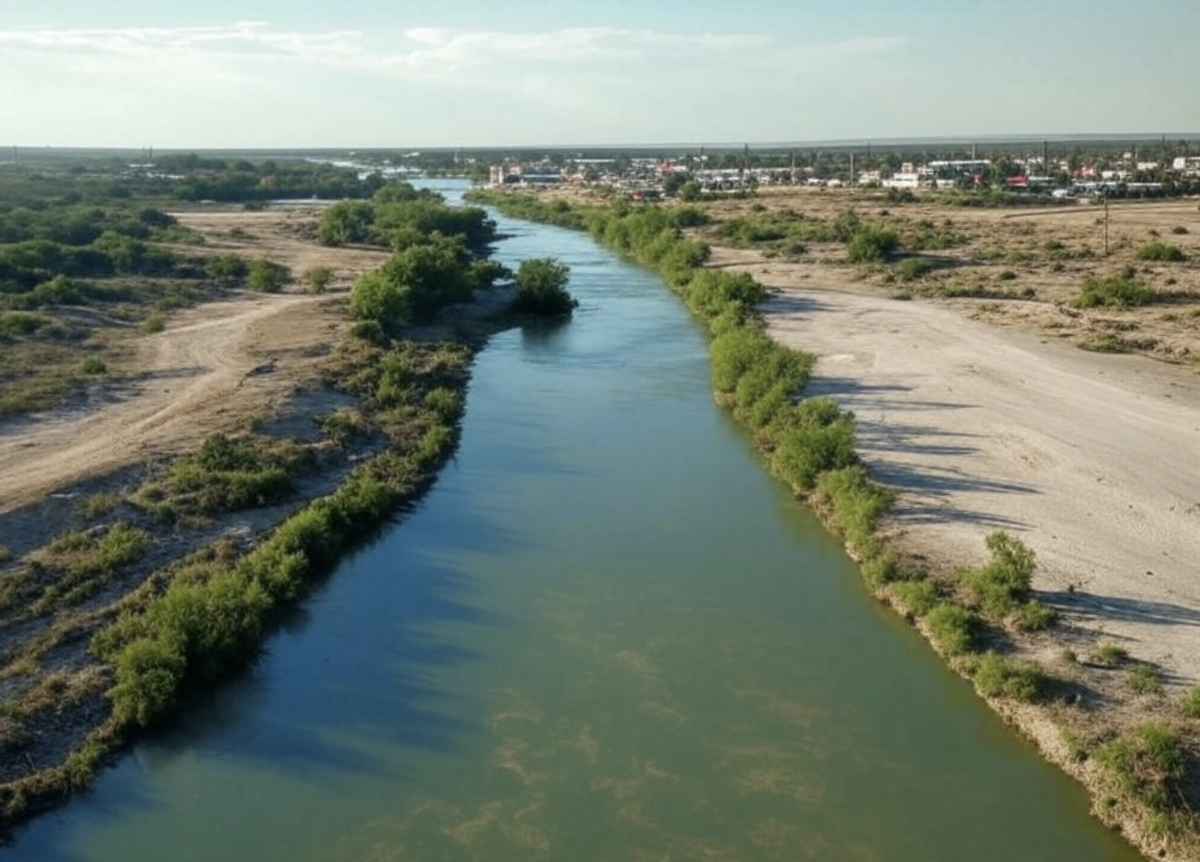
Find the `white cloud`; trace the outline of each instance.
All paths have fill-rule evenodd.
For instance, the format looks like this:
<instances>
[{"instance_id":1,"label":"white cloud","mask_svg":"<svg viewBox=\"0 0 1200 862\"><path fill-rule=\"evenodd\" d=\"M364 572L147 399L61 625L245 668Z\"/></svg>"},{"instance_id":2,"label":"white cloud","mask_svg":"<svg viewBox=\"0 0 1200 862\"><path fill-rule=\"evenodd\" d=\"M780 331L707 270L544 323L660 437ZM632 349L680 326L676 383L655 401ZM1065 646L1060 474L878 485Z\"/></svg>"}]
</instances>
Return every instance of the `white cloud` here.
<instances>
[{"instance_id":1,"label":"white cloud","mask_svg":"<svg viewBox=\"0 0 1200 862\"><path fill-rule=\"evenodd\" d=\"M286 58L301 62L370 71L449 77L460 71L512 61L528 64L577 65L593 61L648 59L668 54L711 59L714 52L734 59L761 60L764 52L807 56L857 54L886 49L898 41L891 38L860 37L827 45L790 47L765 34L685 33L606 27L579 27L542 31L472 31L418 26L404 31L400 48L379 48L359 30L308 32L272 28L266 21L247 21L218 26L165 28L59 29L0 30L0 47L36 52L78 60L88 55L117 59L191 56L193 60L206 55L225 62L231 58Z\"/></svg>"}]
</instances>

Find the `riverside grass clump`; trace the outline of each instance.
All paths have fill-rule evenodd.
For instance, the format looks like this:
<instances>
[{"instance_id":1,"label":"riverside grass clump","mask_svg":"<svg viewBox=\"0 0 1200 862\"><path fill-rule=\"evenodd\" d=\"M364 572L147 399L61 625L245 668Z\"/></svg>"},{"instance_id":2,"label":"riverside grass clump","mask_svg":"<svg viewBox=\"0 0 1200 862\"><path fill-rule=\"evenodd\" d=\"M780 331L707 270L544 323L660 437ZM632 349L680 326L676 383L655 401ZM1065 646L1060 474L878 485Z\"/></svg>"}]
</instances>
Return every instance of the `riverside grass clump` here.
<instances>
[{"instance_id":1,"label":"riverside grass clump","mask_svg":"<svg viewBox=\"0 0 1200 862\"><path fill-rule=\"evenodd\" d=\"M958 577L972 595L977 606L984 615L995 622L1011 621L1025 631L1038 631L1049 627L1057 621L1057 613L1052 609L1030 597L1036 558L1034 552L1020 541L1001 531L997 531L986 537L986 546L991 554L991 560L981 568L960 571Z\"/></svg>"}]
</instances>

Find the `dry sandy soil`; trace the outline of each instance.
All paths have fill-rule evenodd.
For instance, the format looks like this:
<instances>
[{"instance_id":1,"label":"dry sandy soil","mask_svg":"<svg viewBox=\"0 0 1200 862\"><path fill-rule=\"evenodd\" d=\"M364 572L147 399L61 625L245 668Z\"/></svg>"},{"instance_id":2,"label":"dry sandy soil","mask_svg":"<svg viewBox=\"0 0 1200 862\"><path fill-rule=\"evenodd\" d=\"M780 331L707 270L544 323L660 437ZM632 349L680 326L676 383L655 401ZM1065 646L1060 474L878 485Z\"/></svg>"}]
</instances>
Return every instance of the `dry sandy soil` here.
<instances>
[{"instance_id":1,"label":"dry sandy soil","mask_svg":"<svg viewBox=\"0 0 1200 862\"><path fill-rule=\"evenodd\" d=\"M1134 657L1160 663L1170 682L1200 682L1200 377L1193 370L1143 357L1088 353L1062 342L968 317L969 303L899 302L869 286L816 279L803 265L765 261L758 251L717 249L713 264L751 272L778 295L764 307L771 334L785 344L817 354L819 360L810 392L832 396L858 415L862 453L878 477L901 492L891 525L903 549L945 566L982 563L984 535L997 528L1013 532L1037 551L1040 564L1035 586L1079 628L1100 640L1122 643Z\"/></svg>"},{"instance_id":2,"label":"dry sandy soil","mask_svg":"<svg viewBox=\"0 0 1200 862\"><path fill-rule=\"evenodd\" d=\"M188 450L210 433L246 429L254 418L269 415L277 402L318 375L321 359L334 343L344 317L331 308L338 298L291 293L257 294L246 292L226 301L207 303L177 314L162 333L137 338L131 373L114 397L95 406L60 410L9 424L0 436L0 476L4 476L0 513L9 512L89 476L102 475L156 456ZM268 258L287 265L297 276L310 266L328 266L335 271L335 286L344 285L357 273L377 266L388 256L379 250L325 248L297 237L304 224L311 223L311 212L237 212L177 212L180 222L206 235L205 251ZM230 237L235 228L245 233Z\"/></svg>"}]
</instances>

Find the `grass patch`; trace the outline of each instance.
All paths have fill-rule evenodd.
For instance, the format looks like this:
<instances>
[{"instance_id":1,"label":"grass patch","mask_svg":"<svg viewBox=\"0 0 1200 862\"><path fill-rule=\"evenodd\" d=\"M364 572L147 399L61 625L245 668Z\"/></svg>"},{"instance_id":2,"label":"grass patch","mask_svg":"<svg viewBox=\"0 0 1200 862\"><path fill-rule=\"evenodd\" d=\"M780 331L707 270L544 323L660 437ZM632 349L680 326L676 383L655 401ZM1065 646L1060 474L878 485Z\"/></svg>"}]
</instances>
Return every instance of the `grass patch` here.
<instances>
[{"instance_id":1,"label":"grass patch","mask_svg":"<svg viewBox=\"0 0 1200 862\"><path fill-rule=\"evenodd\" d=\"M1074 307L1084 309L1100 307L1122 309L1152 304L1159 299L1158 293L1133 277L1123 276L1102 279L1090 278L1085 280L1080 292L1071 302Z\"/></svg>"},{"instance_id":2,"label":"grass patch","mask_svg":"<svg viewBox=\"0 0 1200 862\"><path fill-rule=\"evenodd\" d=\"M980 658L975 668L973 678L976 686L980 693L989 697L1003 697L1028 702L1037 702L1044 697L1049 681L1044 672L1032 665L1012 661L990 650Z\"/></svg>"},{"instance_id":3,"label":"grass patch","mask_svg":"<svg viewBox=\"0 0 1200 862\"><path fill-rule=\"evenodd\" d=\"M1141 246L1136 253L1137 259L1145 261L1170 262L1180 262L1186 260L1186 255L1179 246L1161 241L1154 241Z\"/></svg>"},{"instance_id":4,"label":"grass patch","mask_svg":"<svg viewBox=\"0 0 1200 862\"><path fill-rule=\"evenodd\" d=\"M1186 753L1181 737L1176 730L1158 722L1147 722L1135 728L1127 734L1112 739L1098 746L1093 754L1094 760L1099 763L1120 794L1138 800L1155 812L1173 811L1183 803L1178 787L1186 772Z\"/></svg>"},{"instance_id":5,"label":"grass patch","mask_svg":"<svg viewBox=\"0 0 1200 862\"><path fill-rule=\"evenodd\" d=\"M98 357L89 357L82 361L79 367L80 372L87 375L101 375L107 373L108 369L106 363Z\"/></svg>"},{"instance_id":6,"label":"grass patch","mask_svg":"<svg viewBox=\"0 0 1200 862\"><path fill-rule=\"evenodd\" d=\"M847 243L847 257L851 263L883 263L899 248L899 236L893 228L875 225L868 225L860 228L851 236Z\"/></svg>"},{"instance_id":7,"label":"grass patch","mask_svg":"<svg viewBox=\"0 0 1200 862\"><path fill-rule=\"evenodd\" d=\"M1180 710L1183 715L1189 718L1196 719L1200 719L1200 686L1191 688L1185 693L1180 702Z\"/></svg>"},{"instance_id":8,"label":"grass patch","mask_svg":"<svg viewBox=\"0 0 1200 862\"><path fill-rule=\"evenodd\" d=\"M151 480L138 492L137 501L142 504L160 506L166 502L175 513L211 514L264 506L281 502L293 492L293 475L311 465L310 450L289 441L260 438L231 439L222 434L215 434L207 438L197 453L177 461L165 477Z\"/></svg>"},{"instance_id":9,"label":"grass patch","mask_svg":"<svg viewBox=\"0 0 1200 862\"><path fill-rule=\"evenodd\" d=\"M957 605L943 601L932 608L924 615L924 621L935 643L949 656L961 656L974 650L977 621L971 612Z\"/></svg>"},{"instance_id":10,"label":"grass patch","mask_svg":"<svg viewBox=\"0 0 1200 862\"><path fill-rule=\"evenodd\" d=\"M1113 668L1121 666L1129 660L1129 654L1127 650L1115 644L1107 643L1099 646L1091 657L1093 663L1106 667Z\"/></svg>"},{"instance_id":11,"label":"grass patch","mask_svg":"<svg viewBox=\"0 0 1200 862\"><path fill-rule=\"evenodd\" d=\"M120 503L120 497L116 494L104 492L91 495L79 505L79 514L86 519L93 520L104 516L112 512Z\"/></svg>"},{"instance_id":12,"label":"grass patch","mask_svg":"<svg viewBox=\"0 0 1200 862\"><path fill-rule=\"evenodd\" d=\"M1150 665L1140 664L1129 671L1126 676L1126 682L1131 691L1138 694L1157 694L1162 692L1162 675L1158 669Z\"/></svg>"},{"instance_id":13,"label":"grass patch","mask_svg":"<svg viewBox=\"0 0 1200 862\"><path fill-rule=\"evenodd\" d=\"M935 262L928 258L908 258L896 265L893 271L897 279L903 282L910 282L920 280L936 268Z\"/></svg>"},{"instance_id":14,"label":"grass patch","mask_svg":"<svg viewBox=\"0 0 1200 862\"><path fill-rule=\"evenodd\" d=\"M927 615L942 602L942 597L936 583L929 579L898 581L890 586L893 594L907 612L916 617L923 617Z\"/></svg>"},{"instance_id":15,"label":"grass patch","mask_svg":"<svg viewBox=\"0 0 1200 862\"><path fill-rule=\"evenodd\" d=\"M140 327L141 331L146 334L154 334L165 330L166 320L165 315L160 312L153 312L144 319Z\"/></svg>"}]
</instances>

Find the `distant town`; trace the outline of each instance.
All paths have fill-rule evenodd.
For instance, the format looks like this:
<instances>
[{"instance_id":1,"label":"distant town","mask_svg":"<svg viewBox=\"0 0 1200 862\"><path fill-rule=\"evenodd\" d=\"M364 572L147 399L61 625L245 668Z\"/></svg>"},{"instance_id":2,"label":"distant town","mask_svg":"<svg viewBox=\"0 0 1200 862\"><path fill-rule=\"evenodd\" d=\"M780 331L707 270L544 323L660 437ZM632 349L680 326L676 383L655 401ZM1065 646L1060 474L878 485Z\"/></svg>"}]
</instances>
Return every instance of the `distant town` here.
<instances>
[{"instance_id":1,"label":"distant town","mask_svg":"<svg viewBox=\"0 0 1200 862\"><path fill-rule=\"evenodd\" d=\"M904 190L982 190L1041 195L1057 198L1111 196L1159 196L1200 192L1200 155L1183 154L1167 158L1145 158L1136 149L1088 158L1076 154L1053 158L1048 153L992 157L942 158L918 161L891 154L871 157L842 152L828 158L751 154L748 148L739 155L726 152L712 155L702 152L674 157L638 156L507 159L489 166L487 180L491 187L578 186L606 186L625 191L633 199L650 200L669 195L689 196L779 186L839 187L850 186Z\"/></svg>"}]
</instances>

